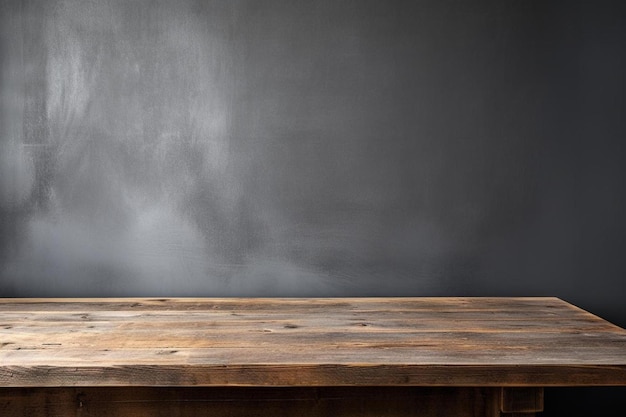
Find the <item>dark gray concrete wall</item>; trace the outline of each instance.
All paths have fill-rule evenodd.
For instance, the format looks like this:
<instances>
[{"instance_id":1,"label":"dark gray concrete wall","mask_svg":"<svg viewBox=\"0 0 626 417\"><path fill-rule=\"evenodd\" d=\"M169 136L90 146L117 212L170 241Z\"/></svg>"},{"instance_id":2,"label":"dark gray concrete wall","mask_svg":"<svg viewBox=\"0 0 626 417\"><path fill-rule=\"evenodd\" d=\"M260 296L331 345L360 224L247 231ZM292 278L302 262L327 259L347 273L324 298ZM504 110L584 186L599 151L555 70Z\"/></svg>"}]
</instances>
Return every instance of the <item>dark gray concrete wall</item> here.
<instances>
[{"instance_id":1,"label":"dark gray concrete wall","mask_svg":"<svg viewBox=\"0 0 626 417\"><path fill-rule=\"evenodd\" d=\"M154 1L5 0L0 3L0 296L221 295L555 295L563 298L626 327L626 196L625 139L626 10L622 2L488 1Z\"/></svg>"}]
</instances>

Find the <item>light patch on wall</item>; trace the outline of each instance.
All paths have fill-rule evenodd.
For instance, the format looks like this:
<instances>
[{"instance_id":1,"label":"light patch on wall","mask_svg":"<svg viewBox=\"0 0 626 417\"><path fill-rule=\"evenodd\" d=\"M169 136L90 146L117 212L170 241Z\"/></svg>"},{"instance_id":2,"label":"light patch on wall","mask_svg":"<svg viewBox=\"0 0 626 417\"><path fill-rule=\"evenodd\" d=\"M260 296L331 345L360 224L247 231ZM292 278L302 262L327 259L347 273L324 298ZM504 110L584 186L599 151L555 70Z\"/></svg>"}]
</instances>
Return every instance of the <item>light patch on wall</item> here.
<instances>
[{"instance_id":1,"label":"light patch on wall","mask_svg":"<svg viewBox=\"0 0 626 417\"><path fill-rule=\"evenodd\" d=\"M29 197L32 190L35 178L33 161L25 151L22 146L16 145L12 140L7 143L0 143L0 207L7 210L15 210L20 208Z\"/></svg>"},{"instance_id":2,"label":"light patch on wall","mask_svg":"<svg viewBox=\"0 0 626 417\"><path fill-rule=\"evenodd\" d=\"M26 84L40 83L45 88L42 125L48 136L28 139L38 141L37 163L51 168L36 174L31 162L18 145L3 154L1 169L11 173L3 179L3 200L43 199L30 203L33 209L23 215L24 226L14 234L16 254L4 262L0 277L17 293L37 292L42 295L212 295L272 294L291 295L333 291L325 275L272 250L270 229L278 230L285 219L272 217L274 227L267 226L269 206L257 205L247 194L252 170L246 148L236 144L232 126L236 95L234 53L235 49L228 25L234 5L209 4L207 14L198 16L194 1L147 2L65 0L46 3L42 9L25 8L23 20L31 23L30 14L44 13L43 27L29 27L30 46L45 65L27 77ZM32 182L49 182L43 192L31 195ZM31 118L20 105L16 120ZM11 180L14 188L4 187Z\"/></svg>"}]
</instances>

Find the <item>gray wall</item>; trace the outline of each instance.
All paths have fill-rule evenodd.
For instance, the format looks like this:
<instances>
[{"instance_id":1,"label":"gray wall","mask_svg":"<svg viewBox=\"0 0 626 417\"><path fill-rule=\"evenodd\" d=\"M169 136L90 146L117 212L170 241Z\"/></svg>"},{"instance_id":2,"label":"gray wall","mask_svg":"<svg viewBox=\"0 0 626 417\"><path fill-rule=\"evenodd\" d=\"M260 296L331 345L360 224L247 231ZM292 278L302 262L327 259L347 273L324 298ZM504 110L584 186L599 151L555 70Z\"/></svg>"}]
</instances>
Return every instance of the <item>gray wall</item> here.
<instances>
[{"instance_id":1,"label":"gray wall","mask_svg":"<svg viewBox=\"0 0 626 417\"><path fill-rule=\"evenodd\" d=\"M566 2L521 0L467 1L253 1L1 0L0 9L0 296L197 296L506 295L548 295L561 297L626 327L626 197L625 138L626 9L621 1ZM626 410L623 391L570 390L555 390L545 415L556 415L553 408L567 406L569 394L579 399L569 416L588 413L599 399Z\"/></svg>"}]
</instances>

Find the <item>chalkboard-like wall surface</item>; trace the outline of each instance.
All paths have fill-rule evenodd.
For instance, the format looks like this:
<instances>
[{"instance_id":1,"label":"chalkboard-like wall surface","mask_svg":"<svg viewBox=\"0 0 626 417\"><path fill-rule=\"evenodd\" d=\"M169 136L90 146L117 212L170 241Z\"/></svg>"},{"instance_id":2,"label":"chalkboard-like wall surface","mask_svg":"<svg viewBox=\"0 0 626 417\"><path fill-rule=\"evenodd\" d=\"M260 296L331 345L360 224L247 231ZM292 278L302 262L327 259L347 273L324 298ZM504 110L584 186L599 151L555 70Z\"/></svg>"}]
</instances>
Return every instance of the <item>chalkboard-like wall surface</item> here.
<instances>
[{"instance_id":1,"label":"chalkboard-like wall surface","mask_svg":"<svg viewBox=\"0 0 626 417\"><path fill-rule=\"evenodd\" d=\"M0 297L197 296L552 296L564 298L621 326L626 326L626 163L626 83L626 3L620 1L490 0L313 0L155 0L1 0L0 5ZM626 412L623 389L610 394L572 388L561 395L613 402ZM579 405L569 415L593 412Z\"/></svg>"}]
</instances>

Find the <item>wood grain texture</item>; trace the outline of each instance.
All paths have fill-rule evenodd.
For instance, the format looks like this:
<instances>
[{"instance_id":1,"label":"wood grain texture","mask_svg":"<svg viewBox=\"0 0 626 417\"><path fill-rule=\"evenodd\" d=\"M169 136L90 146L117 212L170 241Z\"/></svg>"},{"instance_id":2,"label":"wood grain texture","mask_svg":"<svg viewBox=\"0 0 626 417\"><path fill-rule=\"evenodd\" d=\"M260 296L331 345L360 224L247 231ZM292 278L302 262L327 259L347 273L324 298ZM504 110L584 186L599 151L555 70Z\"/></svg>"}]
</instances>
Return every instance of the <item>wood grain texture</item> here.
<instances>
[{"instance_id":1,"label":"wood grain texture","mask_svg":"<svg viewBox=\"0 0 626 417\"><path fill-rule=\"evenodd\" d=\"M491 387L626 385L626 331L594 315L557 298L339 298L317 299L264 298L86 299L0 299L0 387L95 386L487 386Z\"/></svg>"}]
</instances>

